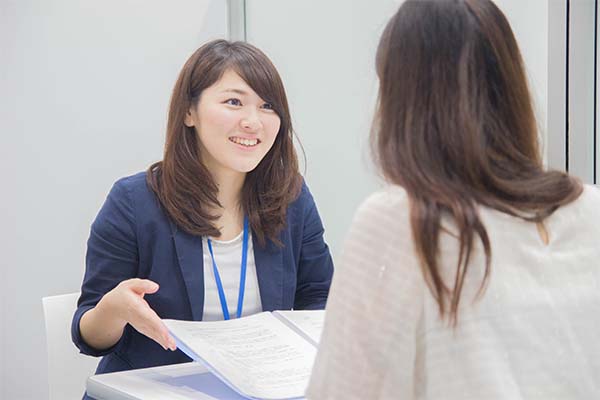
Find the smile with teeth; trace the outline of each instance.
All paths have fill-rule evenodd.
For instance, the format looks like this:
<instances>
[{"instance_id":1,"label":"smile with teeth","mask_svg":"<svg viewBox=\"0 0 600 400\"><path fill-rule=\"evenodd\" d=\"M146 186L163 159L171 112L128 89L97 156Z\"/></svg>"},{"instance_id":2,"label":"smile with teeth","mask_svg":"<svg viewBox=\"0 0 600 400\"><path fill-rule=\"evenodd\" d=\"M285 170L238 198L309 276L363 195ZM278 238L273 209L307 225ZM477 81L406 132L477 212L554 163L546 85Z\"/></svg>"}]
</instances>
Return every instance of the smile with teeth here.
<instances>
[{"instance_id":1,"label":"smile with teeth","mask_svg":"<svg viewBox=\"0 0 600 400\"><path fill-rule=\"evenodd\" d=\"M260 140L256 139L248 139L236 137L230 137L229 140L237 144L239 144L247 147L251 147L255 146L260 143Z\"/></svg>"}]
</instances>

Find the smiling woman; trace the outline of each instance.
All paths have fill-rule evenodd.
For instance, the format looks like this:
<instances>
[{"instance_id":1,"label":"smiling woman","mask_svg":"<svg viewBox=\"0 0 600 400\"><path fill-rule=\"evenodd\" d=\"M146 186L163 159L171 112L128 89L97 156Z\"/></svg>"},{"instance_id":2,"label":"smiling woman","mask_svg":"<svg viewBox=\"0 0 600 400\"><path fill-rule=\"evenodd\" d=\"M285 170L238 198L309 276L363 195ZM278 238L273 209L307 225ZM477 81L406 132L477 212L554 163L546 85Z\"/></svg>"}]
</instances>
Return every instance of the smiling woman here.
<instances>
[{"instance_id":1,"label":"smiling woman","mask_svg":"<svg viewBox=\"0 0 600 400\"><path fill-rule=\"evenodd\" d=\"M200 142L200 152L202 160L212 174L225 174L229 172L245 173L254 170L259 163L271 148L277 136L281 123L279 116L275 113L270 103L266 102L234 71L229 69L223 75L219 81L205 90L198 104L189 111L185 119L185 125L190 128L198 127L197 131Z\"/></svg>"},{"instance_id":2,"label":"smiling woman","mask_svg":"<svg viewBox=\"0 0 600 400\"><path fill-rule=\"evenodd\" d=\"M72 326L73 340L83 353L103 357L96 373L101 373L191 361L179 351L160 318L187 320L218 320L278 309L323 309L327 298L333 269L329 250L323 239L323 227L311 194L299 174L289 110L283 84L274 66L260 50L246 43L217 40L206 44L196 51L185 64L175 85L170 104L164 157L145 172L119 180L114 186L92 226L86 258L86 269L80 297Z\"/></svg>"},{"instance_id":3,"label":"smiling woman","mask_svg":"<svg viewBox=\"0 0 600 400\"><path fill-rule=\"evenodd\" d=\"M208 43L196 51L184 65L174 89L170 108L164 159L150 167L147 179L168 214L182 229L191 234L228 238L232 233L240 230L242 225L241 213L245 213L259 241L264 244L267 237L277 243L279 233L284 224L288 204L298 195L301 184L296 153L293 146L293 133L290 114L283 84L276 69L265 54L247 43L218 40ZM258 139L257 147L250 147L250 139ZM236 201L241 201L242 210L237 207Z\"/></svg>"}]
</instances>

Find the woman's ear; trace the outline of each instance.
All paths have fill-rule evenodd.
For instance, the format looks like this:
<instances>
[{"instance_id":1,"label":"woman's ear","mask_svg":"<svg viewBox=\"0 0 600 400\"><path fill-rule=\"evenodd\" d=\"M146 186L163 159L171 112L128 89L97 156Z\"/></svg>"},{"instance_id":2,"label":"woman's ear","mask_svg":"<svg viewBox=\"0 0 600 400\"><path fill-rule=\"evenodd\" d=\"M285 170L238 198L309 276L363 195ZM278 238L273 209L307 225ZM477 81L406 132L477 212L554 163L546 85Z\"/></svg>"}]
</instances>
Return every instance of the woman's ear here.
<instances>
[{"instance_id":1,"label":"woman's ear","mask_svg":"<svg viewBox=\"0 0 600 400\"><path fill-rule=\"evenodd\" d=\"M188 110L185 116L184 123L187 127L194 127L195 125L191 110Z\"/></svg>"}]
</instances>

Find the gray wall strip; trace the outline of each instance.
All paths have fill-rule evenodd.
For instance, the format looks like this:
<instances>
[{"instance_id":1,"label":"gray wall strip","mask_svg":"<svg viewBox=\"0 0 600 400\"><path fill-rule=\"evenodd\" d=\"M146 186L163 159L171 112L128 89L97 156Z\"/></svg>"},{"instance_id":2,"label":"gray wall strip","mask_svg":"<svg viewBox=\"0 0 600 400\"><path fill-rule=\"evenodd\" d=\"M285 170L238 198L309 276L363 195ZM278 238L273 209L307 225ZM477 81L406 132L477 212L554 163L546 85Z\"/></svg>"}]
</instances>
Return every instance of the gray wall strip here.
<instances>
[{"instance_id":1,"label":"gray wall strip","mask_svg":"<svg viewBox=\"0 0 600 400\"><path fill-rule=\"evenodd\" d=\"M548 4L548 98L547 121L547 142L545 146L547 153L547 164L550 169L567 170L566 112L567 64L567 13L566 0L550 0Z\"/></svg>"},{"instance_id":2,"label":"gray wall strip","mask_svg":"<svg viewBox=\"0 0 600 400\"><path fill-rule=\"evenodd\" d=\"M569 133L568 137L569 159L569 173L579 177L589 184L594 182L594 88L595 72L594 68L595 42L594 36L596 12L593 0L570 1L569 64L568 78L569 82L569 106L568 115Z\"/></svg>"},{"instance_id":3,"label":"gray wall strip","mask_svg":"<svg viewBox=\"0 0 600 400\"><path fill-rule=\"evenodd\" d=\"M233 41L246 41L246 0L228 0L228 23L229 39Z\"/></svg>"}]
</instances>

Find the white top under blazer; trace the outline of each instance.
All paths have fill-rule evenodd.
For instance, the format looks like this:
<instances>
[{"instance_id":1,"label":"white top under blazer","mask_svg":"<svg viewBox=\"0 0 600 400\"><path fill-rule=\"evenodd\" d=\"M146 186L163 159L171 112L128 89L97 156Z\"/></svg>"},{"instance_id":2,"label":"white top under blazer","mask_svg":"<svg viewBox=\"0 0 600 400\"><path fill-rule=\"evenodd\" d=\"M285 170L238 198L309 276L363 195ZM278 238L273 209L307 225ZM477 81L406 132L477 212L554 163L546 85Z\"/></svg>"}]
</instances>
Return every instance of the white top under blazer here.
<instances>
[{"instance_id":1,"label":"white top under blazer","mask_svg":"<svg viewBox=\"0 0 600 400\"><path fill-rule=\"evenodd\" d=\"M390 187L369 197L357 211L335 272L327 307L325 326L307 397L314 400L439 399L459 400L528 399L600 399L600 190L586 185L582 195L572 203L560 208L545 221L550 243L545 244L534 224L485 207L479 207L479 214L491 241L492 256L489 283L481 299L474 299L483 277L484 257L480 243L475 246L462 294L456 330L440 320L437 304L424 281L413 245L409 217L409 206L406 192L398 187ZM445 282L453 282L458 253L458 240L449 233L441 233L439 258ZM457 232L452 223L447 220L442 223L450 232Z\"/></svg>"},{"instance_id":2,"label":"white top under blazer","mask_svg":"<svg viewBox=\"0 0 600 400\"><path fill-rule=\"evenodd\" d=\"M219 275L221 279L229 313L232 319L236 318L237 307L238 303L243 242L243 231L233 239L226 241L211 239L215 259ZM206 238L202 237L203 251L204 297L203 321L215 321L224 319L223 312L220 301L211 257ZM251 232L248 232L248 247L245 289L242 312L242 316L252 315L263 311L261 301L255 262Z\"/></svg>"}]
</instances>

